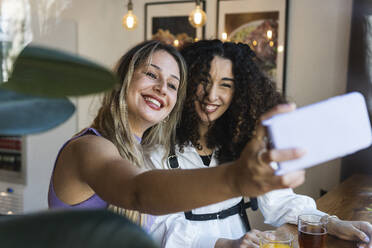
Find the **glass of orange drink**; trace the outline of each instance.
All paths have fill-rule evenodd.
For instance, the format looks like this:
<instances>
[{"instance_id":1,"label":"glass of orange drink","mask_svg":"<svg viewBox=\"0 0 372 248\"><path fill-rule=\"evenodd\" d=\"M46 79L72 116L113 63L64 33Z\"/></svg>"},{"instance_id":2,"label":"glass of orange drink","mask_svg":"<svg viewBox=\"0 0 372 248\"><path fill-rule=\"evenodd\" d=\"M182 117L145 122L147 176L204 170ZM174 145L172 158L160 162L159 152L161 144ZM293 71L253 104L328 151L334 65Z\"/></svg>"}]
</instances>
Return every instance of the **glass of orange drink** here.
<instances>
[{"instance_id":1,"label":"glass of orange drink","mask_svg":"<svg viewBox=\"0 0 372 248\"><path fill-rule=\"evenodd\" d=\"M266 231L262 232L262 234L260 238L260 248L293 248L293 236L291 233L280 230L281 231Z\"/></svg>"}]
</instances>

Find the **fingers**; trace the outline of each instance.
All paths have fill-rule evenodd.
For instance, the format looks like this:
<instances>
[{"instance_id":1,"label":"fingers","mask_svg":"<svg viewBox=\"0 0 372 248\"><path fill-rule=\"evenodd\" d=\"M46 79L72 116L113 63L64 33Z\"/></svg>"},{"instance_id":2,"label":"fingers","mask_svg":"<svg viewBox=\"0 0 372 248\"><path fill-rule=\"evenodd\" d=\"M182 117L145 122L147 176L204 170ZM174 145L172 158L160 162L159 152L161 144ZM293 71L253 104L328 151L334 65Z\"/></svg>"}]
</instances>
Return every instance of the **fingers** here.
<instances>
[{"instance_id":1,"label":"fingers","mask_svg":"<svg viewBox=\"0 0 372 248\"><path fill-rule=\"evenodd\" d=\"M268 119L277 114L279 114L293 111L296 109L296 105L294 103L290 103L288 104L282 104L278 105L262 115L261 117L261 121Z\"/></svg>"},{"instance_id":2,"label":"fingers","mask_svg":"<svg viewBox=\"0 0 372 248\"><path fill-rule=\"evenodd\" d=\"M286 112L290 112L296 109L296 105L293 103L289 103L291 104L284 104L278 105L262 115L260 118L261 122L277 114L286 113ZM260 123L259 123L256 128L255 132L255 140L258 141L253 144L262 148L265 148L267 144L265 142L261 142L263 141L265 136L266 136L266 127L265 127ZM258 148L256 147L256 149L260 149Z\"/></svg>"},{"instance_id":3,"label":"fingers","mask_svg":"<svg viewBox=\"0 0 372 248\"><path fill-rule=\"evenodd\" d=\"M264 152L262 152L261 156L261 160L265 163L269 163L273 161L278 162L297 159L305 155L306 151L302 149L298 148L295 148L291 149L284 149L280 150L278 149L268 150Z\"/></svg>"},{"instance_id":4,"label":"fingers","mask_svg":"<svg viewBox=\"0 0 372 248\"><path fill-rule=\"evenodd\" d=\"M254 229L244 235L242 238L243 239L240 248L259 248L259 235L261 232L257 230Z\"/></svg>"},{"instance_id":5,"label":"fingers","mask_svg":"<svg viewBox=\"0 0 372 248\"><path fill-rule=\"evenodd\" d=\"M252 242L258 245L259 245L259 235L261 232L255 229L252 230L246 234Z\"/></svg>"},{"instance_id":6,"label":"fingers","mask_svg":"<svg viewBox=\"0 0 372 248\"><path fill-rule=\"evenodd\" d=\"M370 223L363 221L358 221L358 224L356 225L360 231L358 232L358 236L360 240L366 243L369 243L369 246L366 247L372 247L372 239L371 241L372 233L372 226Z\"/></svg>"},{"instance_id":7,"label":"fingers","mask_svg":"<svg viewBox=\"0 0 372 248\"><path fill-rule=\"evenodd\" d=\"M272 190L276 189L289 188L294 188L300 186L305 180L305 172L306 171L302 170L301 171L297 171L293 172L280 176L274 176L272 177L269 190L265 190L266 192Z\"/></svg>"},{"instance_id":8,"label":"fingers","mask_svg":"<svg viewBox=\"0 0 372 248\"><path fill-rule=\"evenodd\" d=\"M365 243L358 243L357 246L359 248L372 248L372 244L369 245Z\"/></svg>"},{"instance_id":9,"label":"fingers","mask_svg":"<svg viewBox=\"0 0 372 248\"><path fill-rule=\"evenodd\" d=\"M291 188L295 188L299 186L304 183L305 179L305 171L303 170L299 171L293 172L282 176L282 181L284 186Z\"/></svg>"}]
</instances>

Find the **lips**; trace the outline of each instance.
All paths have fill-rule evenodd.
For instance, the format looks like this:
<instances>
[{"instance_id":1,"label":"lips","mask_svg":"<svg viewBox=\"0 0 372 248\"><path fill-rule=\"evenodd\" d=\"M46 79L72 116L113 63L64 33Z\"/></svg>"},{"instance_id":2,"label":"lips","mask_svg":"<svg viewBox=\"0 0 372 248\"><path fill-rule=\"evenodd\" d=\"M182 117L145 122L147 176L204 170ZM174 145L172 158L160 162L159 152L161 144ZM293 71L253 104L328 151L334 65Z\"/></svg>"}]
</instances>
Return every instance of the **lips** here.
<instances>
[{"instance_id":1,"label":"lips","mask_svg":"<svg viewBox=\"0 0 372 248\"><path fill-rule=\"evenodd\" d=\"M164 106L164 102L160 99L154 96L146 95L143 96L143 97L147 105L153 109L158 110L159 110Z\"/></svg>"},{"instance_id":2,"label":"lips","mask_svg":"<svg viewBox=\"0 0 372 248\"><path fill-rule=\"evenodd\" d=\"M211 104L206 104L204 105L205 107L205 111L208 113L212 113L216 111L218 109L219 105Z\"/></svg>"}]
</instances>

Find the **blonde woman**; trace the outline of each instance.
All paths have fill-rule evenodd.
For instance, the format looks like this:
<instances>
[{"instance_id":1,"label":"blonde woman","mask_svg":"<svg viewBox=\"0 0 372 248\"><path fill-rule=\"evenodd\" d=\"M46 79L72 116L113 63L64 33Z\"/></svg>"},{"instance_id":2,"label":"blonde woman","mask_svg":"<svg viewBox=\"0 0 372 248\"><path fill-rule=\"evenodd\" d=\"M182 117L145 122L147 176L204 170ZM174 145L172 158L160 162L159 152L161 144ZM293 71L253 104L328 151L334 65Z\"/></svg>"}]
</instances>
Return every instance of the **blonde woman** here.
<instances>
[{"instance_id":1,"label":"blonde woman","mask_svg":"<svg viewBox=\"0 0 372 248\"><path fill-rule=\"evenodd\" d=\"M165 157L169 152L170 144L174 139L176 124L179 119L186 90L186 79L185 64L180 54L173 48L155 41L148 41L135 46L120 59L116 71L121 82L105 97L101 108L91 127L82 131L64 145L57 156L49 190L49 208L106 208L121 213L148 230L153 222L153 215L164 214L192 209L238 196L255 196L276 188L294 187L302 183L304 179L303 171L280 177L273 175L273 170L264 161L268 163L272 154L268 152L259 153L264 133L263 128L259 127L257 137L246 146L246 151L237 161L214 168L191 170L153 170L144 161L141 146L154 146L161 143L165 148ZM302 155L296 148L283 151L272 151L277 161L294 159ZM267 116L292 110L291 105L282 105L268 112Z\"/></svg>"}]
</instances>

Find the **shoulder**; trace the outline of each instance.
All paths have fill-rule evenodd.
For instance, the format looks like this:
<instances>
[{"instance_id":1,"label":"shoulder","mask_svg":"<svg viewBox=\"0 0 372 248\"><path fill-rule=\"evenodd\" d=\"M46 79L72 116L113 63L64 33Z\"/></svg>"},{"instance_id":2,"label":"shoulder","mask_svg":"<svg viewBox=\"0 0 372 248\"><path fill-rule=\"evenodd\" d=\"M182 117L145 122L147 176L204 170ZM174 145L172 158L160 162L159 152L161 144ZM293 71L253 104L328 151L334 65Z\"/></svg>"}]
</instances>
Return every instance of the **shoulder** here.
<instances>
[{"instance_id":1,"label":"shoulder","mask_svg":"<svg viewBox=\"0 0 372 248\"><path fill-rule=\"evenodd\" d=\"M72 140L65 148L65 155L74 157L80 161L78 162L89 162L89 163L107 158L113 159L121 157L119 152L116 146L112 142L105 138L100 136L92 135L85 135Z\"/></svg>"}]
</instances>

